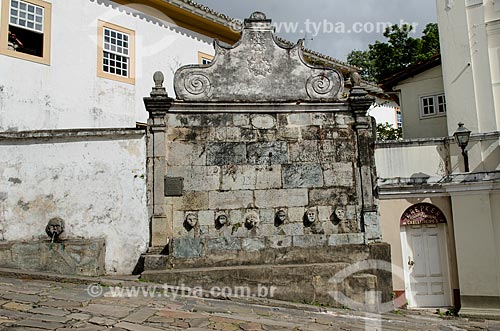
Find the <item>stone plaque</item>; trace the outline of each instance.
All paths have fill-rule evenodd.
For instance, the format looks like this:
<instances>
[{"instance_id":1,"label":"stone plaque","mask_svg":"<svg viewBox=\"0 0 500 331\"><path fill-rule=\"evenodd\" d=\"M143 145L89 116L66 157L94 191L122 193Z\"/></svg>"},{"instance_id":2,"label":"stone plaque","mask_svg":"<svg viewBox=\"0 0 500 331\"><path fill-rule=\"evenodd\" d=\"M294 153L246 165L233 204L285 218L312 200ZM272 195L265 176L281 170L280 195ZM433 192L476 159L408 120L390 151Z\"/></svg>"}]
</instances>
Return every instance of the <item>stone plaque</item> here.
<instances>
[{"instance_id":1,"label":"stone plaque","mask_svg":"<svg viewBox=\"0 0 500 331\"><path fill-rule=\"evenodd\" d=\"M447 223L445 216L439 208L431 204L427 203L420 203L412 206L407 209L403 214L400 221L400 226L411 225L432 224Z\"/></svg>"},{"instance_id":2,"label":"stone plaque","mask_svg":"<svg viewBox=\"0 0 500 331\"><path fill-rule=\"evenodd\" d=\"M180 177L165 177L164 184L164 190L165 196L169 197L176 196L182 196L183 194L183 182L184 178Z\"/></svg>"},{"instance_id":3,"label":"stone plaque","mask_svg":"<svg viewBox=\"0 0 500 331\"><path fill-rule=\"evenodd\" d=\"M273 116L269 115L256 115L251 118L251 122L253 126L254 127L258 129L270 129L274 127L275 125L275 119Z\"/></svg>"}]
</instances>

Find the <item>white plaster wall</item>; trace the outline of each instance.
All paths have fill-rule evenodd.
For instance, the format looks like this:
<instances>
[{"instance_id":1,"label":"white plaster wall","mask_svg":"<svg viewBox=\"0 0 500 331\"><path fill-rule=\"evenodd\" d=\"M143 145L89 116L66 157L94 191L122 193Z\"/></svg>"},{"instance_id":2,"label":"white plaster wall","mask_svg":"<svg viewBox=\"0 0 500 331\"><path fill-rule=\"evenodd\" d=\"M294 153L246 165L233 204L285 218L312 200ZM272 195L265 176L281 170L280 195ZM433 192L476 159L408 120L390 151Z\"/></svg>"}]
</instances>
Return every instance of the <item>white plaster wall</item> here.
<instances>
[{"instance_id":1,"label":"white plaster wall","mask_svg":"<svg viewBox=\"0 0 500 331\"><path fill-rule=\"evenodd\" d=\"M419 177L443 177L446 173L446 163L449 156L446 147L442 144L433 144L421 145L417 143L413 145L399 146L394 145L389 147L377 147L375 151L375 159L377 170L377 174L379 178L395 178L400 177L404 178Z\"/></svg>"},{"instance_id":2,"label":"white plaster wall","mask_svg":"<svg viewBox=\"0 0 500 331\"><path fill-rule=\"evenodd\" d=\"M498 74L498 65L500 54L498 50L498 29L494 26L499 24L500 12L494 8L493 0L484 0L477 4L467 6L465 1L458 1L436 0L440 37L441 51L443 62L443 74L448 104L448 132L451 136L456 128L458 122L462 122L474 132L484 133L500 130L500 113L498 105L500 98L500 88L497 80Z\"/></svg>"},{"instance_id":3,"label":"white plaster wall","mask_svg":"<svg viewBox=\"0 0 500 331\"><path fill-rule=\"evenodd\" d=\"M62 217L66 223L65 238L106 238L106 268L109 273L127 274L131 273L141 253L145 252L148 246L149 232L146 201L145 166L145 137L127 139L121 138L112 140L104 138L75 141L62 140L38 141L29 140L16 143L4 142L0 143L0 228L4 240L29 240L33 238L46 238L44 230L49 218Z\"/></svg>"},{"instance_id":4,"label":"white plaster wall","mask_svg":"<svg viewBox=\"0 0 500 331\"><path fill-rule=\"evenodd\" d=\"M181 65L198 62L198 51L213 54L212 40L181 28L170 28L142 15L132 15L130 11L107 0L82 0L58 1L48 0L52 2L51 61L49 66L6 56L0 54L0 131L104 127L135 127L136 121L145 122L148 116L141 99L149 94L153 85L152 76L156 70L161 70L165 73L168 92L173 97L173 72ZM135 31L136 35L136 81L134 85L97 77L97 20L110 22ZM167 18L163 14L156 12L157 16ZM152 8L140 8L150 12Z\"/></svg>"},{"instance_id":5,"label":"white plaster wall","mask_svg":"<svg viewBox=\"0 0 500 331\"><path fill-rule=\"evenodd\" d=\"M465 1L436 0L437 13L440 38L441 53L443 61L443 78L447 99L448 117L448 135L451 136L457 127L458 122L466 123L466 127L474 132L478 132L479 126L476 108L476 98L473 78L471 54L469 40L469 29L467 23L465 5Z\"/></svg>"},{"instance_id":6,"label":"white plaster wall","mask_svg":"<svg viewBox=\"0 0 500 331\"><path fill-rule=\"evenodd\" d=\"M397 128L397 122L396 107L398 106L392 103L387 105L386 104L376 105L372 106L368 111L368 115L369 115L375 118L377 124L389 123L392 127Z\"/></svg>"},{"instance_id":7,"label":"white plaster wall","mask_svg":"<svg viewBox=\"0 0 500 331\"><path fill-rule=\"evenodd\" d=\"M499 204L498 194L490 195L487 190L478 192L462 192L451 195L455 228L455 236L460 289L461 295L470 296L500 296L499 284L500 278L498 259L496 255L498 242L498 222L493 212L499 210L494 206Z\"/></svg>"}]
</instances>

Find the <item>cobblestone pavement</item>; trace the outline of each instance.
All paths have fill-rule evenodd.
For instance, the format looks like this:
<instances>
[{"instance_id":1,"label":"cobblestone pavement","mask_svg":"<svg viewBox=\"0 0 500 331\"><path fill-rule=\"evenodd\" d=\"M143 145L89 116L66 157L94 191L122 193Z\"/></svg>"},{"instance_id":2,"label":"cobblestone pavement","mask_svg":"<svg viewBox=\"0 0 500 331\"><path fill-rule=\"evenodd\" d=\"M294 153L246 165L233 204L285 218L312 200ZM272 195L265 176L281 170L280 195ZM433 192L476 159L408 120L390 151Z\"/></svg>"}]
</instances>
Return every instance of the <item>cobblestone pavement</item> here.
<instances>
[{"instance_id":1,"label":"cobblestone pavement","mask_svg":"<svg viewBox=\"0 0 500 331\"><path fill-rule=\"evenodd\" d=\"M175 296L171 293L153 292L152 297L144 297L143 292L137 298L101 296L94 298L89 295L87 285L35 280L27 280L5 277L0 277L0 330L118 330L141 331L176 330L222 330L226 331L245 330L378 330L500 330L500 321L470 320L462 318L445 319L433 314L402 311L383 315L380 322L379 316L339 309L325 309L312 306L291 305L287 308L259 305L239 302L184 296ZM108 293L112 288L103 286L104 293ZM149 285L137 282L138 287ZM99 288L92 288L98 293Z\"/></svg>"}]
</instances>

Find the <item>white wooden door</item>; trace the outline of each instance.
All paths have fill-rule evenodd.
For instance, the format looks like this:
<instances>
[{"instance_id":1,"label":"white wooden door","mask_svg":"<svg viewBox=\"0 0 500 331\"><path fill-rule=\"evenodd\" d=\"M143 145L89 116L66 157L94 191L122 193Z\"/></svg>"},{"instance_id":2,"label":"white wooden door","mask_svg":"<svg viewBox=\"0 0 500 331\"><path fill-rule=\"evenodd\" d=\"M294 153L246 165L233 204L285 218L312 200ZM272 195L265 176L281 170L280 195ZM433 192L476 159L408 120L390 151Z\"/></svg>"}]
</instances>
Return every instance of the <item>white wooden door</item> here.
<instances>
[{"instance_id":1,"label":"white wooden door","mask_svg":"<svg viewBox=\"0 0 500 331\"><path fill-rule=\"evenodd\" d=\"M451 294L449 276L447 251L446 247L445 224L425 224L423 225L406 225L402 231L402 241L403 247L406 291L405 289L409 307L445 307L451 305Z\"/></svg>"}]
</instances>

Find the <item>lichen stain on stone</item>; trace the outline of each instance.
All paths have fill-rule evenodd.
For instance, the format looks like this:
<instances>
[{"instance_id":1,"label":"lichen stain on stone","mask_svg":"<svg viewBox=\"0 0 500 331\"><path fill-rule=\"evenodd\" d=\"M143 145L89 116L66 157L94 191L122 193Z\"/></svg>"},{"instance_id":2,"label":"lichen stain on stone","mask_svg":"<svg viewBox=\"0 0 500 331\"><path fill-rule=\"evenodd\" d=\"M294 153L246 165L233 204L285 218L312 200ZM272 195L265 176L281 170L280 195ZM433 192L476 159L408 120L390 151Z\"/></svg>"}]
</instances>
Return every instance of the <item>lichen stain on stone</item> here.
<instances>
[{"instance_id":1,"label":"lichen stain on stone","mask_svg":"<svg viewBox=\"0 0 500 331\"><path fill-rule=\"evenodd\" d=\"M11 177L7 180L10 182L14 184L21 184L22 182L22 180L18 178Z\"/></svg>"},{"instance_id":2,"label":"lichen stain on stone","mask_svg":"<svg viewBox=\"0 0 500 331\"><path fill-rule=\"evenodd\" d=\"M35 198L35 200L26 202L21 198L16 205L24 211L33 210L37 212L47 213L56 210L54 198L53 193L48 195L40 195Z\"/></svg>"},{"instance_id":3,"label":"lichen stain on stone","mask_svg":"<svg viewBox=\"0 0 500 331\"><path fill-rule=\"evenodd\" d=\"M27 211L30 209L30 203L28 202L24 202L23 200L19 200L17 205L18 205L22 210Z\"/></svg>"}]
</instances>

